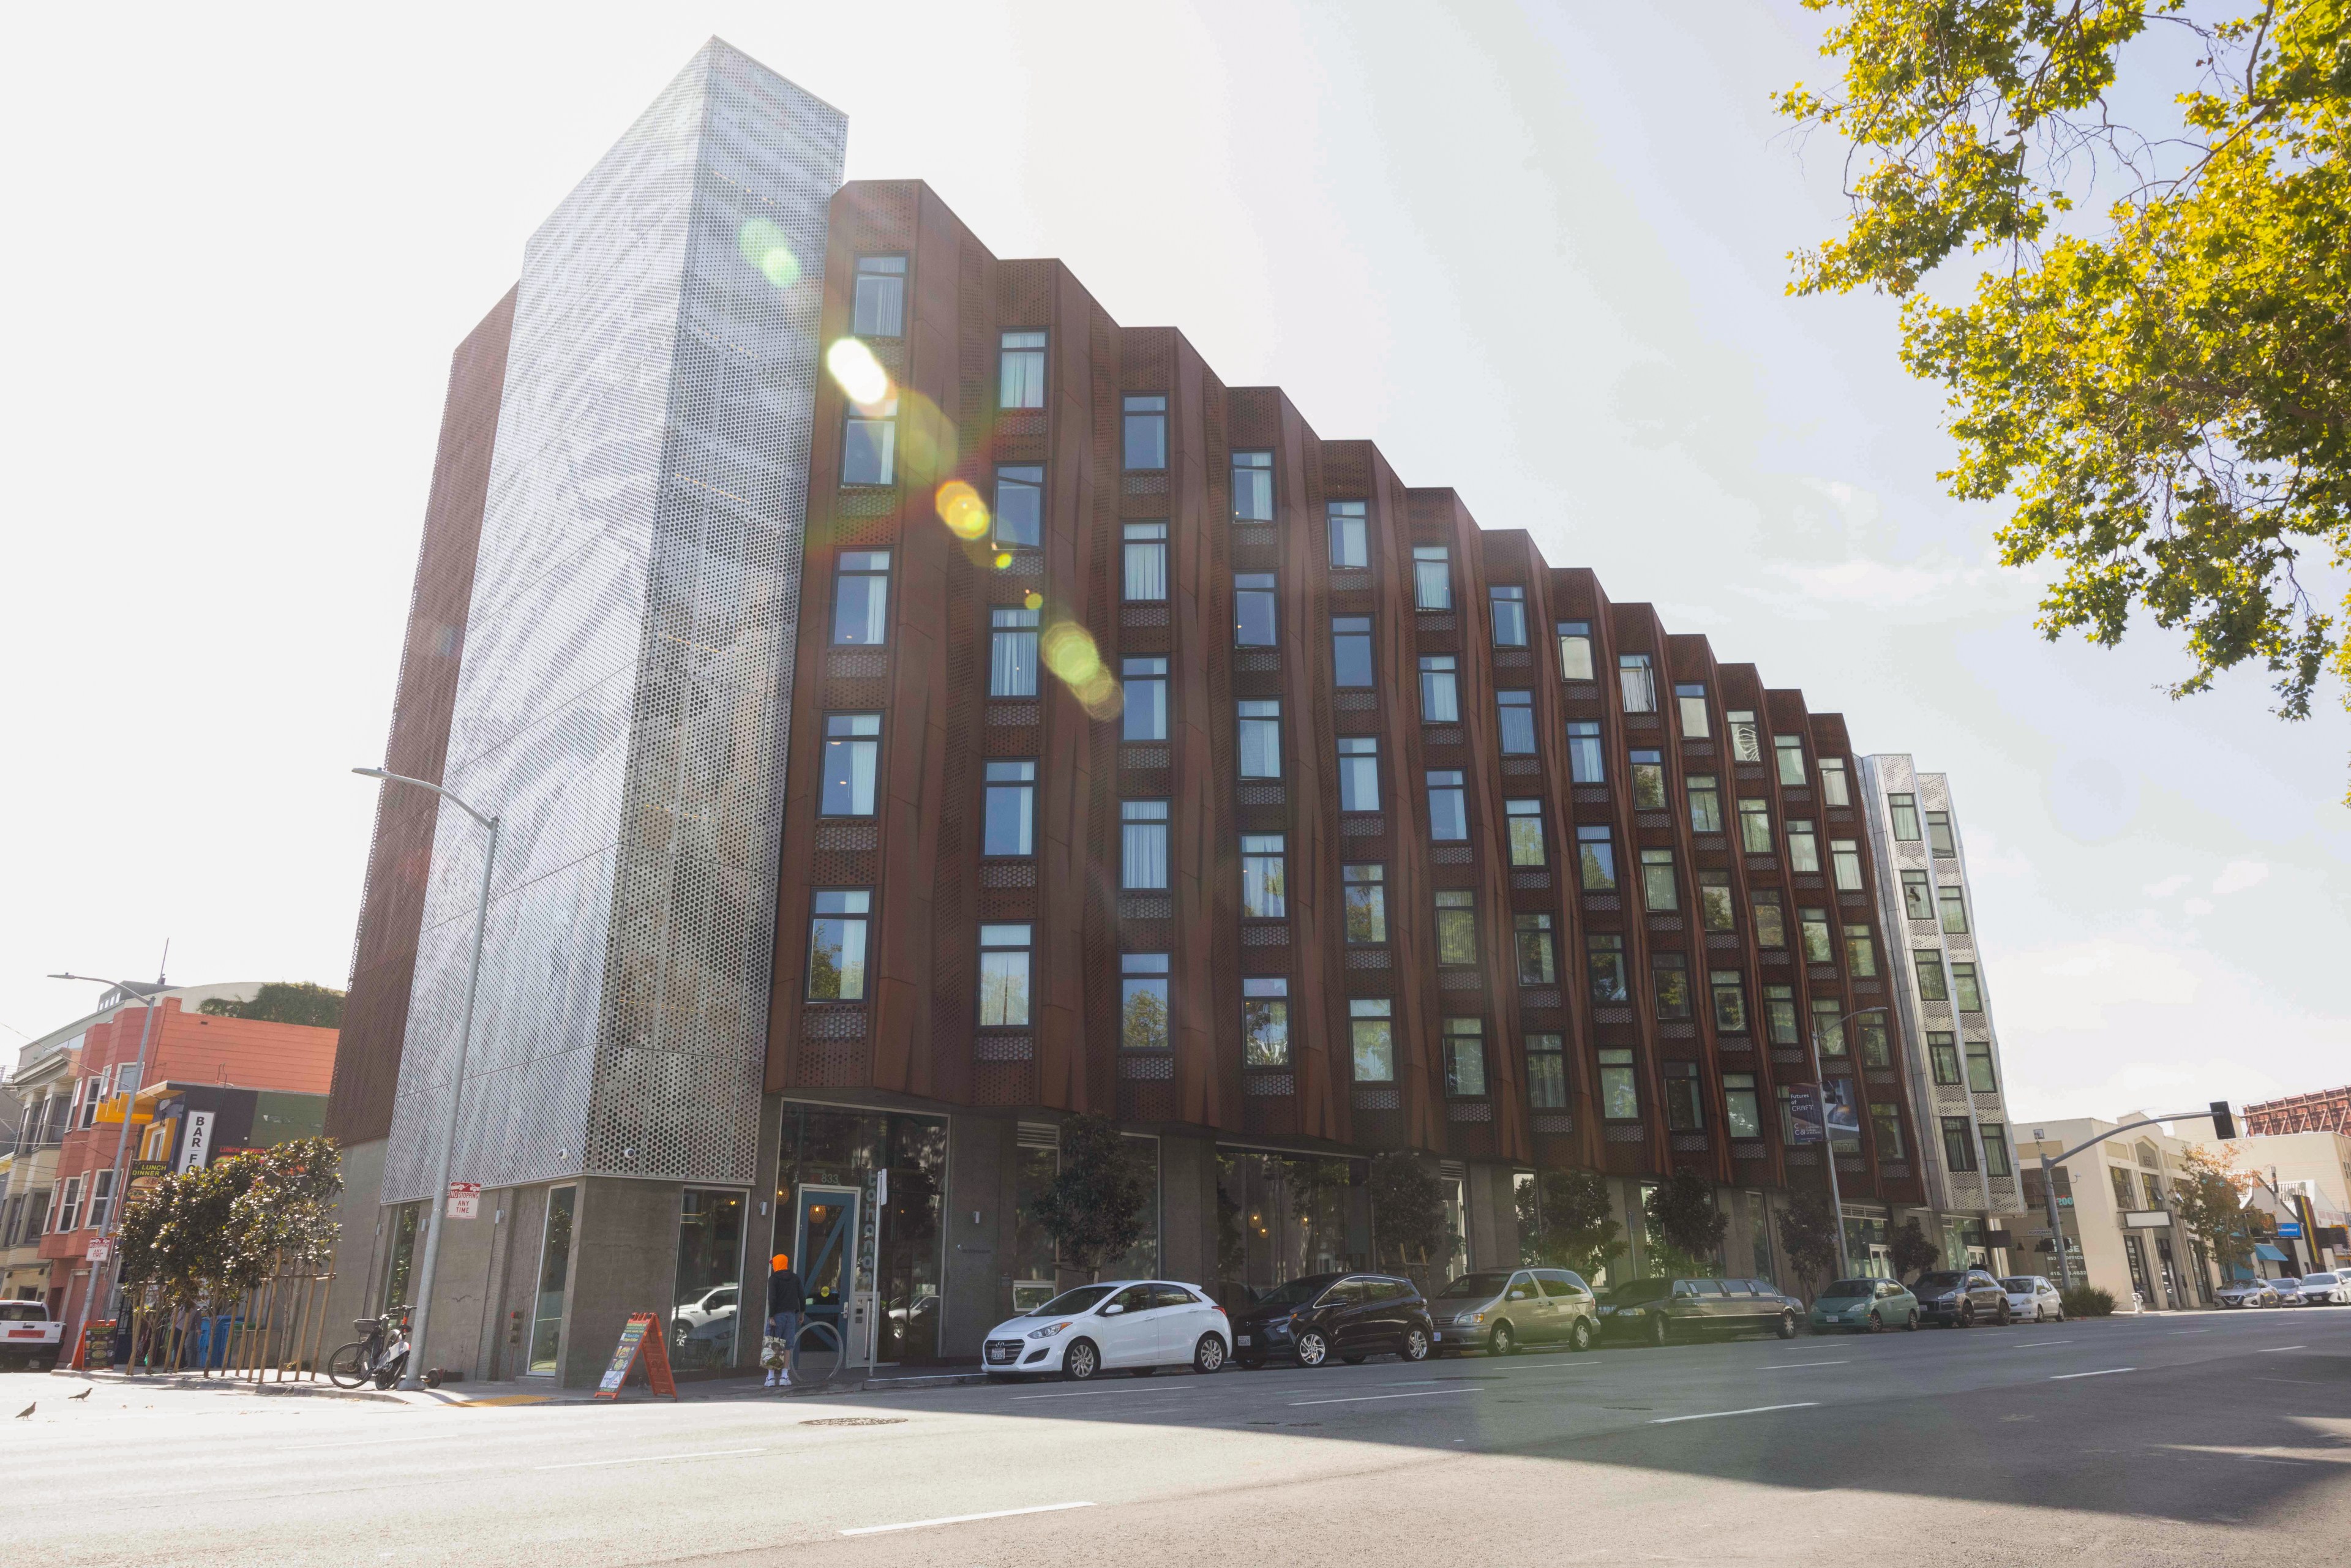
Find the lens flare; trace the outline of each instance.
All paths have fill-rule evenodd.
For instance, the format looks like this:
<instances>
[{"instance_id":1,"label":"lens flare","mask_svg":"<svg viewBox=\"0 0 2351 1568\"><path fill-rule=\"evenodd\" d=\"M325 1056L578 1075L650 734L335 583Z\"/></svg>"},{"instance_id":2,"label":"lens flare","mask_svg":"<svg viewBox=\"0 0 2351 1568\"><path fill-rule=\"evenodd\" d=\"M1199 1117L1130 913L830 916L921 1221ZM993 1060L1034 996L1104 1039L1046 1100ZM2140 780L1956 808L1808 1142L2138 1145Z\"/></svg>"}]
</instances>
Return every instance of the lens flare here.
<instances>
[{"instance_id":1,"label":"lens flare","mask_svg":"<svg viewBox=\"0 0 2351 1568\"><path fill-rule=\"evenodd\" d=\"M993 563L996 569L999 570L1007 570L1011 565L1013 559L1012 555L1007 551L999 551L993 557Z\"/></svg>"},{"instance_id":2,"label":"lens flare","mask_svg":"<svg viewBox=\"0 0 2351 1568\"><path fill-rule=\"evenodd\" d=\"M743 224L738 232L738 249L744 259L758 268L772 285L779 288L789 287L799 280L802 270L780 227L764 219L754 218Z\"/></svg>"},{"instance_id":3,"label":"lens flare","mask_svg":"<svg viewBox=\"0 0 2351 1568\"><path fill-rule=\"evenodd\" d=\"M853 337L837 340L826 353L827 369L852 402L863 410L872 410L887 402L892 390L890 377L868 346Z\"/></svg>"},{"instance_id":4,"label":"lens flare","mask_svg":"<svg viewBox=\"0 0 2351 1568\"><path fill-rule=\"evenodd\" d=\"M1023 607L1031 611L1040 611L1043 601L1041 593L1035 591L1029 591L1024 595Z\"/></svg>"},{"instance_id":5,"label":"lens flare","mask_svg":"<svg viewBox=\"0 0 2351 1568\"><path fill-rule=\"evenodd\" d=\"M1123 709L1123 688L1101 660L1093 640L1084 628L1072 622L1061 621L1045 629L1040 637L1039 653L1048 670L1069 687L1091 717L1100 721L1117 716Z\"/></svg>"},{"instance_id":6,"label":"lens flare","mask_svg":"<svg viewBox=\"0 0 2351 1568\"><path fill-rule=\"evenodd\" d=\"M949 480L938 486L935 499L935 509L942 521L956 537L967 540L977 540L986 536L991 520L987 506L973 486L962 480Z\"/></svg>"}]
</instances>

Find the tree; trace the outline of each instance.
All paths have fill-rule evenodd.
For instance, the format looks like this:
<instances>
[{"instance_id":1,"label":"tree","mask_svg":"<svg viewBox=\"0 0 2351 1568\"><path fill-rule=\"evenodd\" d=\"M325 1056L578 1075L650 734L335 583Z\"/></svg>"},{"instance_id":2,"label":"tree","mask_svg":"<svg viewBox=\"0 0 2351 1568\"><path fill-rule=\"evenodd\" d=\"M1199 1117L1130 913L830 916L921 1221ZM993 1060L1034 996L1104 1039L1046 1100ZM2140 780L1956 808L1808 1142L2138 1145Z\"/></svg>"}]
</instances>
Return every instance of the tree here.
<instances>
[{"instance_id":1,"label":"tree","mask_svg":"<svg viewBox=\"0 0 2351 1568\"><path fill-rule=\"evenodd\" d=\"M2047 638L2079 630L2104 646L2119 643L2136 612L2184 634L2191 668L2169 688L2175 698L2209 689L2219 674L2252 660L2270 672L2281 717L2303 719L2323 674L2351 682L2341 620L2313 601L2303 573L2351 548L2351 79L2345 0L2274 0L2225 23L2199 21L2177 0L1804 0L1813 10L1837 10L1822 51L1842 64L1842 91L1823 96L1799 85L1774 99L1782 115L1844 140L1850 217L1842 235L1794 256L1793 294L1868 288L1904 297L1902 359L1912 373L1947 386L1959 460L1942 478L1961 499L2017 498L1999 538L2006 564L2057 563L2037 624ZM1963 254L1983 256L1970 303L1946 306L1914 292L1934 268ZM2135 96L2176 103L2177 123L2125 124L2116 103ZM2196 47L2195 74L2160 75L2179 55L2140 44L2158 26ZM2100 223L2075 209L2102 188L2114 193Z\"/></svg>"},{"instance_id":2,"label":"tree","mask_svg":"<svg viewBox=\"0 0 2351 1568\"><path fill-rule=\"evenodd\" d=\"M1121 1136L1110 1117L1096 1114L1073 1117L1062 1125L1061 1166L1051 1185L1030 1204L1030 1217L1057 1244L1062 1266L1095 1278L1105 1261L1126 1254L1142 1238L1153 1187L1151 1173L1132 1141Z\"/></svg>"},{"instance_id":3,"label":"tree","mask_svg":"<svg viewBox=\"0 0 2351 1568\"><path fill-rule=\"evenodd\" d=\"M260 985L252 999L241 1002L228 998L208 998L199 1004L198 1011L206 1016L234 1018L340 1030L346 993L309 982L272 982Z\"/></svg>"},{"instance_id":4,"label":"tree","mask_svg":"<svg viewBox=\"0 0 2351 1568\"><path fill-rule=\"evenodd\" d=\"M307 1269L321 1265L333 1249L336 1229L333 1203L341 1187L339 1148L330 1138L307 1138L228 1157L164 1178L127 1205L118 1233L121 1283L127 1296L148 1292L162 1305L193 1309L234 1299L284 1268Z\"/></svg>"},{"instance_id":5,"label":"tree","mask_svg":"<svg viewBox=\"0 0 2351 1568\"><path fill-rule=\"evenodd\" d=\"M2262 1239L2258 1212L2244 1206L2253 1177L2235 1170L2226 1155L2216 1156L2199 1145L2188 1150L2181 1175L2173 1182L2174 1207L2189 1233L2203 1244L2212 1259L2225 1272L2253 1263L2255 1243Z\"/></svg>"},{"instance_id":6,"label":"tree","mask_svg":"<svg viewBox=\"0 0 2351 1568\"><path fill-rule=\"evenodd\" d=\"M1729 1219L1715 1207L1712 1183L1693 1172L1682 1171L1666 1179L1651 1192L1643 1208L1653 1242L1653 1272L1660 1274L1700 1274L1712 1272Z\"/></svg>"},{"instance_id":7,"label":"tree","mask_svg":"<svg viewBox=\"0 0 2351 1568\"><path fill-rule=\"evenodd\" d=\"M1409 1152L1397 1150L1374 1155L1370 1162L1369 1186L1376 1260L1397 1267L1440 1268L1452 1256L1454 1238L1447 1227L1443 1186L1427 1161Z\"/></svg>"},{"instance_id":8,"label":"tree","mask_svg":"<svg viewBox=\"0 0 2351 1568\"><path fill-rule=\"evenodd\" d=\"M1591 1280L1599 1278L1626 1249L1621 1223L1613 1217L1613 1205L1604 1179L1595 1171L1553 1170L1540 1173L1535 1181L1519 1189L1518 1205L1523 1260L1534 1265L1569 1269Z\"/></svg>"},{"instance_id":9,"label":"tree","mask_svg":"<svg viewBox=\"0 0 2351 1568\"><path fill-rule=\"evenodd\" d=\"M1782 1253L1804 1296L1810 1299L1819 1280L1828 1277L1840 1262L1839 1228L1840 1217L1825 1191L1809 1190L1795 1192L1778 1219Z\"/></svg>"},{"instance_id":10,"label":"tree","mask_svg":"<svg viewBox=\"0 0 2351 1568\"><path fill-rule=\"evenodd\" d=\"M1897 1278L1907 1278L1933 1267L1940 1256L1939 1248L1926 1236L1917 1218L1913 1217L1891 1235L1889 1245L1889 1261Z\"/></svg>"}]
</instances>

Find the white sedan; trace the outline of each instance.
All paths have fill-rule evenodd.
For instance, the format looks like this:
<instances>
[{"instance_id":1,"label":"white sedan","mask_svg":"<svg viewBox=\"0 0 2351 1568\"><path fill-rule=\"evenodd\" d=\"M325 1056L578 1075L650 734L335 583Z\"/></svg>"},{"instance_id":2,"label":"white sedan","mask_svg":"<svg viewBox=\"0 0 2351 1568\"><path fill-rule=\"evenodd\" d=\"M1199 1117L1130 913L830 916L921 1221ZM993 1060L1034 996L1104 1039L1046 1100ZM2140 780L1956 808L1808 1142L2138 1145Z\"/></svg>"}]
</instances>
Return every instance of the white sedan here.
<instances>
[{"instance_id":1,"label":"white sedan","mask_svg":"<svg viewBox=\"0 0 2351 1568\"><path fill-rule=\"evenodd\" d=\"M2016 1322L2064 1322L2064 1314L2059 1292L2051 1281L2040 1276L2004 1277L2001 1282L2008 1295L2011 1316Z\"/></svg>"},{"instance_id":2,"label":"white sedan","mask_svg":"<svg viewBox=\"0 0 2351 1568\"><path fill-rule=\"evenodd\" d=\"M2297 1287L2295 1305L2351 1304L2351 1274L2331 1270L2322 1270L2302 1277Z\"/></svg>"},{"instance_id":3,"label":"white sedan","mask_svg":"<svg viewBox=\"0 0 2351 1568\"><path fill-rule=\"evenodd\" d=\"M1200 1286L1157 1281L1117 1281L1085 1285L1065 1291L1033 1311L1000 1323L984 1337L983 1366L992 1379L1055 1375L1076 1382L1090 1379L1106 1370L1148 1375L1163 1367L1186 1366L1203 1374L1220 1371L1231 1355L1231 1330L1225 1312Z\"/></svg>"}]
</instances>

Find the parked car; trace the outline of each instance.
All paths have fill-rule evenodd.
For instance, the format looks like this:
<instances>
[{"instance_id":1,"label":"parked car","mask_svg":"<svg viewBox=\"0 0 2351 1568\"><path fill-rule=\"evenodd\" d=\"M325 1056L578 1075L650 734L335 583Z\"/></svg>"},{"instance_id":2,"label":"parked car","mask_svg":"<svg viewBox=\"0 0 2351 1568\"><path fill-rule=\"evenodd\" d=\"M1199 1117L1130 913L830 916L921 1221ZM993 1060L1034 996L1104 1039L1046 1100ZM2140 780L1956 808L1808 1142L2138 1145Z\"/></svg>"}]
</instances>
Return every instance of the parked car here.
<instances>
[{"instance_id":1,"label":"parked car","mask_svg":"<svg viewBox=\"0 0 2351 1568\"><path fill-rule=\"evenodd\" d=\"M2281 1307L2291 1307L2302 1304L2301 1287L2303 1281L2294 1277L2280 1277L2268 1281L2276 1297L2276 1304Z\"/></svg>"},{"instance_id":2,"label":"parked car","mask_svg":"<svg viewBox=\"0 0 2351 1568\"><path fill-rule=\"evenodd\" d=\"M2351 1278L2335 1271L2320 1271L2300 1278L2297 1288L2297 1304L2306 1305L2351 1304Z\"/></svg>"},{"instance_id":3,"label":"parked car","mask_svg":"<svg viewBox=\"0 0 2351 1568\"><path fill-rule=\"evenodd\" d=\"M1409 1363L1426 1359L1436 1341L1429 1306L1410 1280L1395 1276L1361 1273L1331 1273L1301 1278L1268 1292L1233 1320L1236 1358L1244 1368L1257 1369L1270 1360L1293 1360L1304 1367L1321 1367L1335 1358L1353 1365L1372 1354L1393 1352Z\"/></svg>"},{"instance_id":4,"label":"parked car","mask_svg":"<svg viewBox=\"0 0 2351 1568\"><path fill-rule=\"evenodd\" d=\"M1146 1375L1162 1368L1186 1365L1200 1373L1216 1373L1231 1357L1232 1332L1225 1313L1199 1286L1160 1281L1118 1281L1082 1285L996 1326L983 1339L983 1366L992 1379L1054 1374L1071 1380L1085 1381L1108 1369Z\"/></svg>"},{"instance_id":5,"label":"parked car","mask_svg":"<svg viewBox=\"0 0 2351 1568\"><path fill-rule=\"evenodd\" d=\"M2224 1287L2216 1292L2216 1300L2222 1308L2244 1308L2249 1309L2278 1306L2279 1301L2271 1281L2255 1279L2237 1282Z\"/></svg>"},{"instance_id":6,"label":"parked car","mask_svg":"<svg viewBox=\"0 0 2351 1568\"><path fill-rule=\"evenodd\" d=\"M51 1317L46 1304L40 1301L0 1301L0 1364L29 1366L36 1371L48 1371L59 1358L64 1323Z\"/></svg>"},{"instance_id":7,"label":"parked car","mask_svg":"<svg viewBox=\"0 0 2351 1568\"><path fill-rule=\"evenodd\" d=\"M1923 1321L1950 1327L1969 1327L1985 1321L2006 1326L2012 1317L2009 1297L2001 1281L1980 1268L1959 1270L1936 1270L1921 1274L1911 1288L1919 1303Z\"/></svg>"},{"instance_id":8,"label":"parked car","mask_svg":"<svg viewBox=\"0 0 2351 1568\"><path fill-rule=\"evenodd\" d=\"M1598 1298L1580 1275L1562 1270L1479 1270L1459 1276L1440 1290L1431 1308L1439 1354L1481 1349L1491 1354L1509 1354L1524 1346L1566 1345L1578 1353L1589 1349L1598 1335Z\"/></svg>"},{"instance_id":9,"label":"parked car","mask_svg":"<svg viewBox=\"0 0 2351 1568\"><path fill-rule=\"evenodd\" d=\"M2064 1314L2060 1293L2055 1286L2043 1276L2013 1276L2001 1279L2001 1284L2007 1292L2011 1317L2027 1322L2064 1322Z\"/></svg>"},{"instance_id":10,"label":"parked car","mask_svg":"<svg viewBox=\"0 0 2351 1568\"><path fill-rule=\"evenodd\" d=\"M1599 1304L1603 1337L1660 1345L1679 1341L1748 1332L1769 1332L1782 1338L1794 1337L1802 1310L1800 1303L1782 1293L1766 1280L1709 1278L1638 1279L1611 1290Z\"/></svg>"},{"instance_id":11,"label":"parked car","mask_svg":"<svg viewBox=\"0 0 2351 1568\"><path fill-rule=\"evenodd\" d=\"M1855 1278L1833 1281L1818 1295L1809 1313L1809 1326L1819 1331L1878 1332L1896 1325L1913 1332L1919 1324L1917 1299L1897 1281L1872 1278Z\"/></svg>"}]
</instances>

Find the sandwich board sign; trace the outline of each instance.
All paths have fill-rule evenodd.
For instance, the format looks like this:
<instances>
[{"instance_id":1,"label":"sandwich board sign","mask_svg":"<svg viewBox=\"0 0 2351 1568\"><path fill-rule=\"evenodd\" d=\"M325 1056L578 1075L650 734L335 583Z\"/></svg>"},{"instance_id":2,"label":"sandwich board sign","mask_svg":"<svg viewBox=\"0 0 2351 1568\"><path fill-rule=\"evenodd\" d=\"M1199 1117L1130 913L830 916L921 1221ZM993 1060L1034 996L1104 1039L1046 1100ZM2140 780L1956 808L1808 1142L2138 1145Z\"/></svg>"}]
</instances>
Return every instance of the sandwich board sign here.
<instances>
[{"instance_id":1,"label":"sandwich board sign","mask_svg":"<svg viewBox=\"0 0 2351 1568\"><path fill-rule=\"evenodd\" d=\"M665 1341L659 1318L651 1312L632 1313L621 1334L612 1357L592 1397L616 1400L632 1368L642 1359L647 1383L654 1393L675 1399L677 1395L667 1357Z\"/></svg>"}]
</instances>

